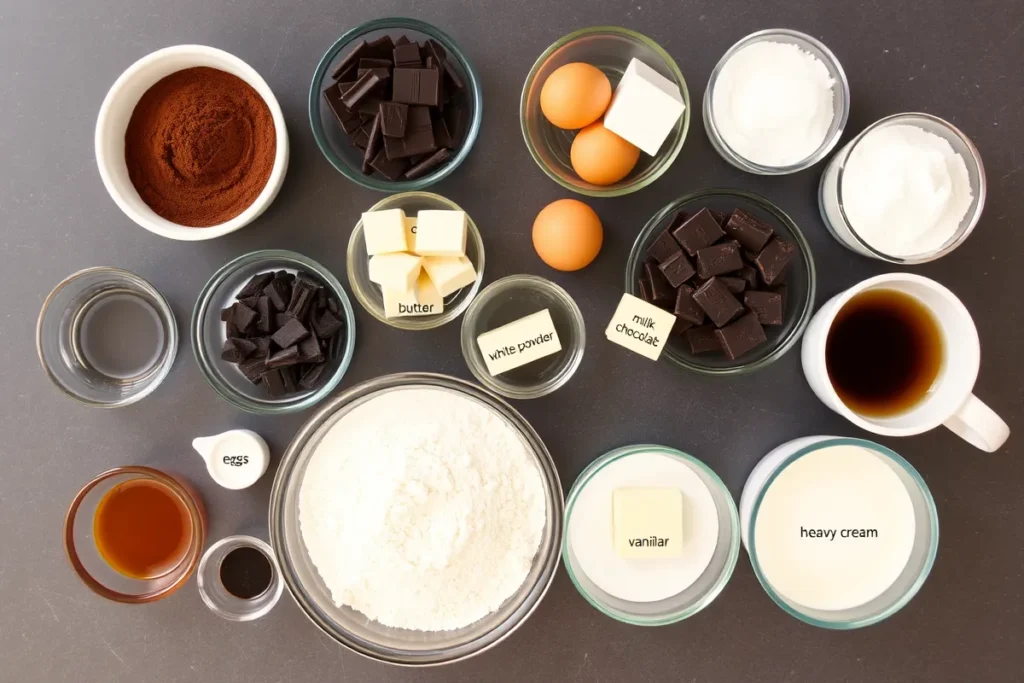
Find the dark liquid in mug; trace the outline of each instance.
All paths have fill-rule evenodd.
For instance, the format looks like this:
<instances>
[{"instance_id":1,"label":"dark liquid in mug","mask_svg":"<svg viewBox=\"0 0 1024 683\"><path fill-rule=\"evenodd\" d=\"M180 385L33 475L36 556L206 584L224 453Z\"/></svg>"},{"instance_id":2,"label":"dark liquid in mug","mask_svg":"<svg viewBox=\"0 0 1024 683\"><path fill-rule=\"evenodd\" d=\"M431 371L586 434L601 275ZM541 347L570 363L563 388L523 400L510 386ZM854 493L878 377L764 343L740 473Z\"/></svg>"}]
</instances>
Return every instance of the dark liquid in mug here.
<instances>
[{"instance_id":1,"label":"dark liquid in mug","mask_svg":"<svg viewBox=\"0 0 1024 683\"><path fill-rule=\"evenodd\" d=\"M916 406L930 391L942 366L944 353L942 332L932 313L915 297L896 290L880 289L866 291L855 296L843 306L833 323L826 342L826 364L829 377L840 399L854 412L869 417L888 417L904 412Z\"/></svg>"}]
</instances>

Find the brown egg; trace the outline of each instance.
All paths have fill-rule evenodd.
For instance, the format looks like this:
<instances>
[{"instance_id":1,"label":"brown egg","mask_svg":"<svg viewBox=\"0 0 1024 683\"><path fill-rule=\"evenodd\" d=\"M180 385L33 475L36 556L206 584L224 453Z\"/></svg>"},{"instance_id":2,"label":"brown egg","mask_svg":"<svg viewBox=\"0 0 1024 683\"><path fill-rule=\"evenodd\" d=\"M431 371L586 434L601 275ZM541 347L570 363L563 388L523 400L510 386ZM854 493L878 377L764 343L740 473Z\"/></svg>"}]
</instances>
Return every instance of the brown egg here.
<instances>
[{"instance_id":1,"label":"brown egg","mask_svg":"<svg viewBox=\"0 0 1024 683\"><path fill-rule=\"evenodd\" d=\"M540 105L542 112L549 122L561 129L578 129L586 126L602 117L611 100L612 92L610 81L600 70L590 64L576 62L563 65L550 74L542 86L540 97Z\"/></svg>"},{"instance_id":2,"label":"brown egg","mask_svg":"<svg viewBox=\"0 0 1024 683\"><path fill-rule=\"evenodd\" d=\"M609 185L615 183L629 175L639 159L640 149L605 128L601 120L586 127L577 134L571 146L570 157L573 168L584 181L597 185Z\"/></svg>"},{"instance_id":3,"label":"brown egg","mask_svg":"<svg viewBox=\"0 0 1024 683\"><path fill-rule=\"evenodd\" d=\"M601 222L595 211L583 202L573 199L562 199L551 203L540 211L535 220L532 233L534 247L541 260L554 269L564 271L576 271L590 264L597 257L603 242L603 231Z\"/></svg>"}]
</instances>

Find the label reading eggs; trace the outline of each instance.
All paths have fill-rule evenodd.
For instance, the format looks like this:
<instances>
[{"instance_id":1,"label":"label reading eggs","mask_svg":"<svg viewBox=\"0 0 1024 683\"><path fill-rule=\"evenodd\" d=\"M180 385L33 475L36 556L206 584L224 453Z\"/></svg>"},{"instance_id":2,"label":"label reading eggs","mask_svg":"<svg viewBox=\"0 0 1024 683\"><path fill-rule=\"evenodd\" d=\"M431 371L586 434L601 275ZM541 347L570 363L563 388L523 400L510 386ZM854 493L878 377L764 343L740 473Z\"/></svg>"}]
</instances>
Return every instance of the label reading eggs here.
<instances>
[{"instance_id":1,"label":"label reading eggs","mask_svg":"<svg viewBox=\"0 0 1024 683\"><path fill-rule=\"evenodd\" d=\"M477 344L482 354L489 373L494 376L558 352L562 350L549 310L543 310L477 336Z\"/></svg>"}]
</instances>

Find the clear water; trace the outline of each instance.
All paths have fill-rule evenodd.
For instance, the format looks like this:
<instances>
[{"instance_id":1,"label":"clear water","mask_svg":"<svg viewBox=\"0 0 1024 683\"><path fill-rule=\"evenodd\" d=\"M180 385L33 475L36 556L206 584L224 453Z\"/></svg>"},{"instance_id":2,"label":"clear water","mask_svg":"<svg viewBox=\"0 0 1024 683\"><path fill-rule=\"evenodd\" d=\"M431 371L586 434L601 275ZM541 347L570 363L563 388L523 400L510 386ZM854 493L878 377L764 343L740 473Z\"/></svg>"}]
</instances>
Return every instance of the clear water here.
<instances>
[{"instance_id":1,"label":"clear water","mask_svg":"<svg viewBox=\"0 0 1024 683\"><path fill-rule=\"evenodd\" d=\"M83 307L73 332L75 341L74 347L82 365L106 377L121 380L137 378L150 370L158 363L166 344L165 333L159 313L149 301L135 292L119 289L102 292Z\"/></svg>"}]
</instances>

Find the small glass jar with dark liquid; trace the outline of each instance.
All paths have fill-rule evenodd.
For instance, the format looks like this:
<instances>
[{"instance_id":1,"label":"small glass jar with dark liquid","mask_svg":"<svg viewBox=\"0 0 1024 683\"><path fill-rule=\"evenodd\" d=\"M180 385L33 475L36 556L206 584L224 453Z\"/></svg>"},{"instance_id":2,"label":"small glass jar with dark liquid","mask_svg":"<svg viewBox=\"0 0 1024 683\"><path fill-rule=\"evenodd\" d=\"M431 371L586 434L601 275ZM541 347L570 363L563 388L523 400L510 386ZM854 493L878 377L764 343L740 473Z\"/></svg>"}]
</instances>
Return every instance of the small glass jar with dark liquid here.
<instances>
[{"instance_id":1,"label":"small glass jar with dark liquid","mask_svg":"<svg viewBox=\"0 0 1024 683\"><path fill-rule=\"evenodd\" d=\"M260 618L272 609L282 594L283 585L271 546L254 536L237 535L225 538L211 545L200 561L197 580L201 597L209 609L219 616L232 621L248 621Z\"/></svg>"}]
</instances>

